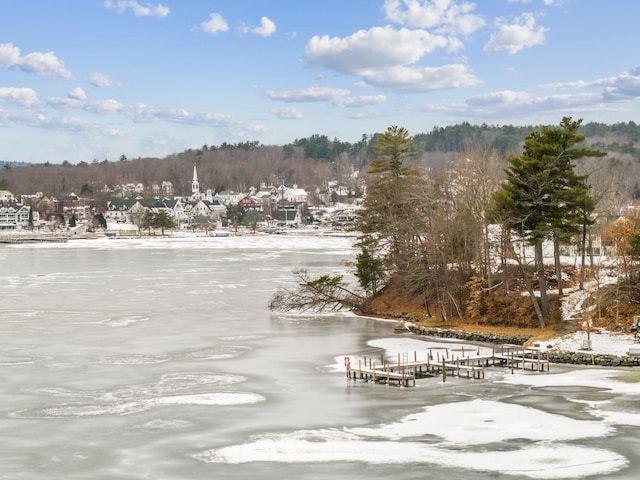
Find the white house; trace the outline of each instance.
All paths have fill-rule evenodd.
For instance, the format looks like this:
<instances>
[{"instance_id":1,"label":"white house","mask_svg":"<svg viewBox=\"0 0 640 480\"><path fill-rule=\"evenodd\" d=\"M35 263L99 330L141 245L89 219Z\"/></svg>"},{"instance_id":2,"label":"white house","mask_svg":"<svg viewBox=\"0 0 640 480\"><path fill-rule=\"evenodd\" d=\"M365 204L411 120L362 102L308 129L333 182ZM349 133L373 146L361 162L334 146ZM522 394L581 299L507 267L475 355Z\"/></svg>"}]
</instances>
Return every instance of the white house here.
<instances>
[{"instance_id":1,"label":"white house","mask_svg":"<svg viewBox=\"0 0 640 480\"><path fill-rule=\"evenodd\" d=\"M30 206L19 204L14 204L10 205L0 205L0 230L17 230L29 228L29 218L31 210ZM39 223L39 217L38 213L34 211L32 214L32 220L34 224Z\"/></svg>"},{"instance_id":2,"label":"white house","mask_svg":"<svg viewBox=\"0 0 640 480\"><path fill-rule=\"evenodd\" d=\"M10 191L4 190L0 190L0 203L12 203L16 201L15 197Z\"/></svg>"},{"instance_id":3,"label":"white house","mask_svg":"<svg viewBox=\"0 0 640 480\"><path fill-rule=\"evenodd\" d=\"M306 203L308 198L308 194L303 188L299 188L295 183L292 188L284 188L283 194L283 198L287 201L295 204Z\"/></svg>"}]
</instances>

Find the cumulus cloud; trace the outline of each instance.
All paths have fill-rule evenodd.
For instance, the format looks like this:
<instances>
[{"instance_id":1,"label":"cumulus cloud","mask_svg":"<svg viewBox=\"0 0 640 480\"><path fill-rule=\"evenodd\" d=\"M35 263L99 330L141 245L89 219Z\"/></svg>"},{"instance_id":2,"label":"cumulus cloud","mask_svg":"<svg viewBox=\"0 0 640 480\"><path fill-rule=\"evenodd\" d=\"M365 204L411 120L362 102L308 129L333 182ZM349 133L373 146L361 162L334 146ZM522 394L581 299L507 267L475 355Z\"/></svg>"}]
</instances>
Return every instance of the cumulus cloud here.
<instances>
[{"instance_id":1,"label":"cumulus cloud","mask_svg":"<svg viewBox=\"0 0 640 480\"><path fill-rule=\"evenodd\" d=\"M432 28L442 32L458 33L467 35L474 32L486 24L481 16L472 13L475 8L475 4L466 2L459 3L453 0L386 0L383 7L388 21L413 27L424 28Z\"/></svg>"},{"instance_id":2,"label":"cumulus cloud","mask_svg":"<svg viewBox=\"0 0 640 480\"><path fill-rule=\"evenodd\" d=\"M261 17L261 26L250 29L250 32L260 36L267 37L275 33L276 29L276 25L272 20L265 16Z\"/></svg>"},{"instance_id":3,"label":"cumulus cloud","mask_svg":"<svg viewBox=\"0 0 640 480\"><path fill-rule=\"evenodd\" d=\"M431 53L438 48L446 48L452 45L451 40L443 36L433 35L423 30L411 30L404 28L397 30L390 26L372 28L368 30L361 30L347 37L313 36L305 48L305 56L311 65L327 68L345 73L358 75L367 70L388 68L394 66L417 63L425 54Z\"/></svg>"},{"instance_id":4,"label":"cumulus cloud","mask_svg":"<svg viewBox=\"0 0 640 480\"><path fill-rule=\"evenodd\" d=\"M304 118L302 114L297 108L293 107L284 107L280 108L274 108L269 111L276 116L281 119L299 119Z\"/></svg>"},{"instance_id":5,"label":"cumulus cloud","mask_svg":"<svg viewBox=\"0 0 640 480\"><path fill-rule=\"evenodd\" d=\"M114 81L107 75L103 73L97 72L92 72L89 77L89 82L93 85L99 87L103 87L122 86L121 84Z\"/></svg>"},{"instance_id":6,"label":"cumulus cloud","mask_svg":"<svg viewBox=\"0 0 640 480\"><path fill-rule=\"evenodd\" d=\"M80 87L76 87L67 94L68 98L69 98L77 100L86 100L87 96L84 90Z\"/></svg>"},{"instance_id":7,"label":"cumulus cloud","mask_svg":"<svg viewBox=\"0 0 640 480\"><path fill-rule=\"evenodd\" d=\"M359 31L347 37L342 38L325 36L314 36L304 50L309 65L326 68L350 75L356 75L362 78L366 84L387 90L410 91L417 92L474 85L480 82L469 69L462 65L447 65L439 67L425 67L413 66L426 55L438 49L458 50L462 45L457 39L431 34L424 30L412 30L404 28L397 30L390 26L385 26Z\"/></svg>"},{"instance_id":8,"label":"cumulus cloud","mask_svg":"<svg viewBox=\"0 0 640 480\"><path fill-rule=\"evenodd\" d=\"M55 52L35 52L22 56L19 48L10 43L5 44L0 44L0 64L10 68L17 68L27 73L33 73L40 76L51 75L60 77L67 80L72 78L72 74L66 69L63 61L56 57Z\"/></svg>"},{"instance_id":9,"label":"cumulus cloud","mask_svg":"<svg viewBox=\"0 0 640 480\"><path fill-rule=\"evenodd\" d=\"M613 101L636 98L640 97L640 67L639 67L627 72L624 72L617 77L608 80L609 85L605 89L603 93L604 98L609 101Z\"/></svg>"},{"instance_id":10,"label":"cumulus cloud","mask_svg":"<svg viewBox=\"0 0 640 480\"><path fill-rule=\"evenodd\" d=\"M33 89L27 88L5 87L0 87L0 98L3 102L16 104L25 107L31 107L36 106L39 102L37 94Z\"/></svg>"},{"instance_id":11,"label":"cumulus cloud","mask_svg":"<svg viewBox=\"0 0 640 480\"><path fill-rule=\"evenodd\" d=\"M390 90L416 93L458 88L476 85L481 82L466 65L452 64L439 67L408 68L400 66L362 76L369 85Z\"/></svg>"},{"instance_id":12,"label":"cumulus cloud","mask_svg":"<svg viewBox=\"0 0 640 480\"><path fill-rule=\"evenodd\" d=\"M225 32L229 30L228 24L224 18L219 14L217 13L211 13L208 21L200 22L200 29L206 33L214 35L221 32Z\"/></svg>"},{"instance_id":13,"label":"cumulus cloud","mask_svg":"<svg viewBox=\"0 0 640 480\"><path fill-rule=\"evenodd\" d=\"M522 49L544 44L547 29L541 26L536 25L536 21L533 15L529 13L525 13L515 19L514 23L506 23L502 18L497 21L498 32L492 35L489 41L483 49L485 53L498 53L505 52L512 55L518 52Z\"/></svg>"},{"instance_id":14,"label":"cumulus cloud","mask_svg":"<svg viewBox=\"0 0 640 480\"><path fill-rule=\"evenodd\" d=\"M93 113L119 113L125 111L126 107L119 101L111 99L88 100L84 91L80 88L76 88L69 93L66 98L52 97L48 99L47 104L53 108L59 109L66 108L73 108L82 110Z\"/></svg>"},{"instance_id":15,"label":"cumulus cloud","mask_svg":"<svg viewBox=\"0 0 640 480\"><path fill-rule=\"evenodd\" d=\"M136 17L159 17L163 18L169 15L170 11L169 7L164 6L160 4L155 5L148 3L144 5L139 4L137 1L131 0L118 0L120 1L105 0L104 5L106 8L115 9L117 13L122 14L128 9L131 9Z\"/></svg>"}]
</instances>

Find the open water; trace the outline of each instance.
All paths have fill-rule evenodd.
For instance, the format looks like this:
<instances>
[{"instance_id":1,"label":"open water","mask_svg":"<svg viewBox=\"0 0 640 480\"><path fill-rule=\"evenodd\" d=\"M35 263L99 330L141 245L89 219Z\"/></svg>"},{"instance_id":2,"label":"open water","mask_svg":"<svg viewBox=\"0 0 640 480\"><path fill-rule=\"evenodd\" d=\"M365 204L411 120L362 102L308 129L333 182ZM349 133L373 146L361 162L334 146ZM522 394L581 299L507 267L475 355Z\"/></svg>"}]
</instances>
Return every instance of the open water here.
<instances>
[{"instance_id":1,"label":"open water","mask_svg":"<svg viewBox=\"0 0 640 480\"><path fill-rule=\"evenodd\" d=\"M396 356L398 349L423 350L422 340L393 336L393 323L342 315L275 315L267 310L268 299L278 285L292 284L291 269L302 266L314 273L345 271L342 261L353 259L350 238L272 236L146 240L80 240L62 244L1 245L0 254L0 480L81 479L440 479L583 478L636 479L640 470L640 371L554 368L550 375L492 370L484 381L450 378L444 385L439 378L420 380L415 389L347 381L340 364L344 355Z\"/></svg>"}]
</instances>

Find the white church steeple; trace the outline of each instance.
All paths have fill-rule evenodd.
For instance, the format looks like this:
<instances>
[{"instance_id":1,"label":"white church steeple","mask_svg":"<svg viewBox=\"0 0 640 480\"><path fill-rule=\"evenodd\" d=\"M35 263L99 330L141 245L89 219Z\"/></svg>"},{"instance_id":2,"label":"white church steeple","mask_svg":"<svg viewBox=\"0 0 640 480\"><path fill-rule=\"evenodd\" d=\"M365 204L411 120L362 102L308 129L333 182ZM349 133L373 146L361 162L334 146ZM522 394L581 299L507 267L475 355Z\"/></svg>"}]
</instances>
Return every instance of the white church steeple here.
<instances>
[{"instance_id":1,"label":"white church steeple","mask_svg":"<svg viewBox=\"0 0 640 480\"><path fill-rule=\"evenodd\" d=\"M197 173L197 169L195 163L194 166L193 174L192 187L192 195L195 196L199 194L200 192L200 188Z\"/></svg>"}]
</instances>

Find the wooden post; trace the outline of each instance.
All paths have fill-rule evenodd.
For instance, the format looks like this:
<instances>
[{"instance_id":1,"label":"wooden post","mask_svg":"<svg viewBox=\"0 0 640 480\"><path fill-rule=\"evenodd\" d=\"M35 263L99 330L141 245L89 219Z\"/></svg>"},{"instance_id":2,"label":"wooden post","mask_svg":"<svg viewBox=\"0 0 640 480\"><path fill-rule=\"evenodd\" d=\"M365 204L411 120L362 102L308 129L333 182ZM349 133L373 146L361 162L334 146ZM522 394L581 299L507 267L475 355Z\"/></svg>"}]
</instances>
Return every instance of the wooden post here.
<instances>
[{"instance_id":1,"label":"wooden post","mask_svg":"<svg viewBox=\"0 0 640 480\"><path fill-rule=\"evenodd\" d=\"M361 359L358 360L358 364L359 378L362 379L363 377L362 370L362 366L361 363L362 363Z\"/></svg>"},{"instance_id":2,"label":"wooden post","mask_svg":"<svg viewBox=\"0 0 640 480\"><path fill-rule=\"evenodd\" d=\"M514 371L514 353L512 350L511 355L511 372L513 375Z\"/></svg>"},{"instance_id":3,"label":"wooden post","mask_svg":"<svg viewBox=\"0 0 640 480\"><path fill-rule=\"evenodd\" d=\"M447 382L446 381L446 373L445 360L443 357L442 362L442 375L443 383Z\"/></svg>"},{"instance_id":4,"label":"wooden post","mask_svg":"<svg viewBox=\"0 0 640 480\"><path fill-rule=\"evenodd\" d=\"M375 383L376 379L376 375L375 362L373 362L371 367L372 369L373 380Z\"/></svg>"}]
</instances>

